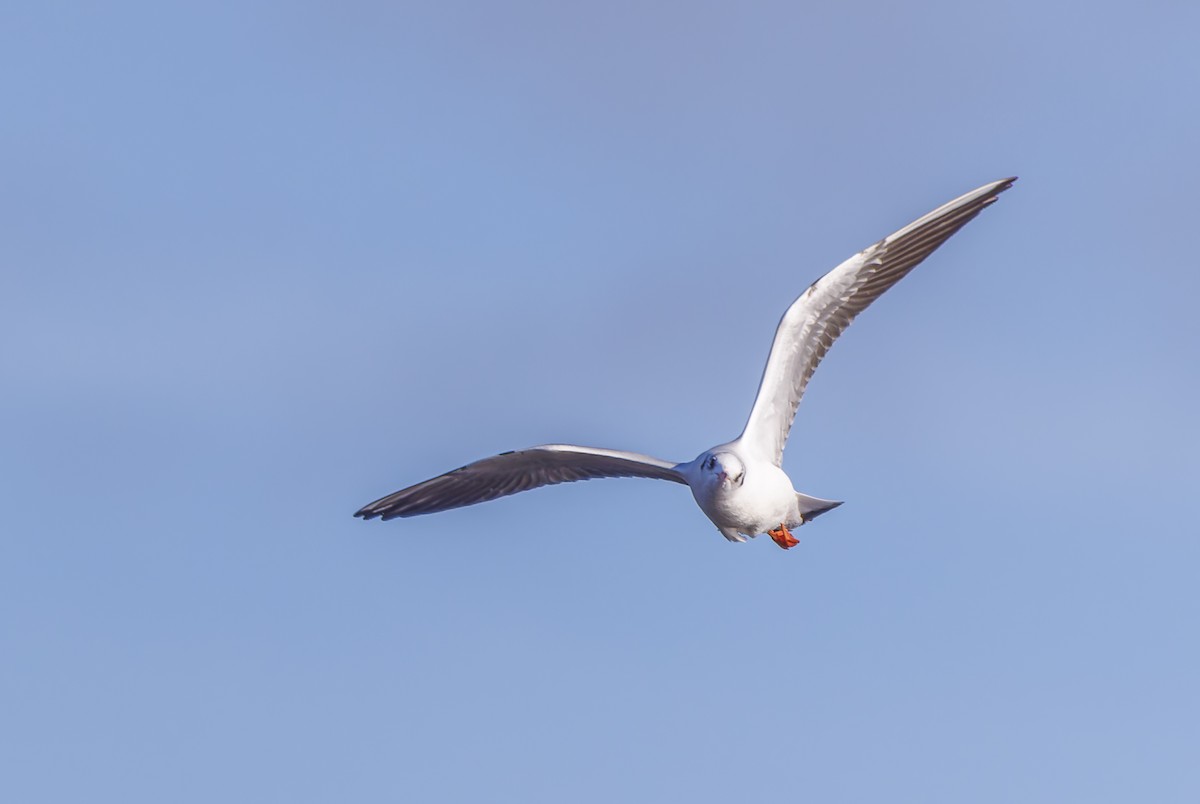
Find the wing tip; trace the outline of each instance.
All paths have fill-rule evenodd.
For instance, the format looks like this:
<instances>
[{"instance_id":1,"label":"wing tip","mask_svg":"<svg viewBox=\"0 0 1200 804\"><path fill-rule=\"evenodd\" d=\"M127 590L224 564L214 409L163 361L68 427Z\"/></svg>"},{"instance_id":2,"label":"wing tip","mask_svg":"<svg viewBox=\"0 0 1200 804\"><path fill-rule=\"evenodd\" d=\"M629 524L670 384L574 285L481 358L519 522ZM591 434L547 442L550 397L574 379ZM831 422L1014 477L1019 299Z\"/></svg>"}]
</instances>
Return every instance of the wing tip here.
<instances>
[{"instance_id":1,"label":"wing tip","mask_svg":"<svg viewBox=\"0 0 1200 804\"><path fill-rule=\"evenodd\" d=\"M385 497L364 506L354 513L353 517L367 521L378 518L382 522L400 515L396 510L398 506L394 503L387 503L388 498Z\"/></svg>"},{"instance_id":2,"label":"wing tip","mask_svg":"<svg viewBox=\"0 0 1200 804\"><path fill-rule=\"evenodd\" d=\"M977 205L976 213L986 207L990 206L997 201L1000 194L1011 188L1018 178L1015 175L1007 178L996 181L984 186L982 194L976 190ZM982 195L981 199L978 197Z\"/></svg>"},{"instance_id":3,"label":"wing tip","mask_svg":"<svg viewBox=\"0 0 1200 804\"><path fill-rule=\"evenodd\" d=\"M1010 177L999 180L993 183L993 192L998 194L1007 190L1018 180L1018 176L1010 176Z\"/></svg>"},{"instance_id":4,"label":"wing tip","mask_svg":"<svg viewBox=\"0 0 1200 804\"><path fill-rule=\"evenodd\" d=\"M401 517L406 515L403 511L395 510L391 508L386 508L372 509L369 505L367 508L361 509L353 514L353 518L359 518L365 521L377 519L382 522Z\"/></svg>"}]
</instances>

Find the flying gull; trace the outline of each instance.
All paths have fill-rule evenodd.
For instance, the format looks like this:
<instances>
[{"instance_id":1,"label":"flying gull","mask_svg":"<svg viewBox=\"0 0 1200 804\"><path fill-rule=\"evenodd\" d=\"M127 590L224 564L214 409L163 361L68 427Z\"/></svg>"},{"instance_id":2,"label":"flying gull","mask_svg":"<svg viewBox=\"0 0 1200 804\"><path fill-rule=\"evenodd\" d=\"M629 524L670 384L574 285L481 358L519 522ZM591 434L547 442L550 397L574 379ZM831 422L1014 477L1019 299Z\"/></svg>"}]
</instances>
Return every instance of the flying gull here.
<instances>
[{"instance_id":1,"label":"flying gull","mask_svg":"<svg viewBox=\"0 0 1200 804\"><path fill-rule=\"evenodd\" d=\"M788 309L779 324L749 419L739 438L710 448L688 463L676 463L626 451L560 444L538 446L486 458L388 495L363 507L354 516L387 519L433 513L483 502L546 485L608 477L637 477L667 480L689 486L698 505L727 540L741 542L765 532L784 550L798 543L790 531L842 503L797 493L781 466L784 447L801 398L812 375L834 341L861 312L1012 185L1015 177L987 184L945 204L855 255L813 283Z\"/></svg>"}]
</instances>

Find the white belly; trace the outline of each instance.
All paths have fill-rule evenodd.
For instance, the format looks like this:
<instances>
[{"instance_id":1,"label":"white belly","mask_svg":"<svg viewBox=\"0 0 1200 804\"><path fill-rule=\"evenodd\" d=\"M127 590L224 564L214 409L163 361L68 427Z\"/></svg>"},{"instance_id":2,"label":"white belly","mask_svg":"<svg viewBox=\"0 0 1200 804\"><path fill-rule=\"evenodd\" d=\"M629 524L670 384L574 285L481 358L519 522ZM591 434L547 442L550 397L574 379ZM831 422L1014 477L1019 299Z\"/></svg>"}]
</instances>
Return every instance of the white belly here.
<instances>
[{"instance_id":1,"label":"white belly","mask_svg":"<svg viewBox=\"0 0 1200 804\"><path fill-rule=\"evenodd\" d=\"M799 526L802 522L794 489L788 476L778 467L760 464L747 473L743 483L726 489L711 487L693 488L694 497L705 514L720 528L732 528L745 535L754 536L775 528L782 524L790 528Z\"/></svg>"}]
</instances>

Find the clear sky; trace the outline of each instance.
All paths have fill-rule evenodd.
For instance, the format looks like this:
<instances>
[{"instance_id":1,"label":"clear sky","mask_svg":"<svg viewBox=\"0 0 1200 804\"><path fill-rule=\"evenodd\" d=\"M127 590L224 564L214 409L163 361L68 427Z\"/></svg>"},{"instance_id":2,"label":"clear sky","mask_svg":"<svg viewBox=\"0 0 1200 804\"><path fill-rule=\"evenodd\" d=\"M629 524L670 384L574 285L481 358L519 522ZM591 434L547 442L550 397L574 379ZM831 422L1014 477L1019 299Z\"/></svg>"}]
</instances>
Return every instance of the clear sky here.
<instances>
[{"instance_id":1,"label":"clear sky","mask_svg":"<svg viewBox=\"0 0 1200 804\"><path fill-rule=\"evenodd\" d=\"M1200 544L1195 509L1200 472L1200 293L1195 240L1200 163L1200 7L1195 3L196 3L16 3L0 11L0 767L0 799L16 802L407 801L1193 802L1200 799ZM497 451L556 441L628 448L680 461L741 431L779 315L812 280L852 253L961 192L1014 173L1021 181L855 323L819 369L801 409L784 465L800 490L847 503L800 532L798 549L725 542L680 486L632 479L574 484L431 517L366 524L350 514L384 493Z\"/></svg>"}]
</instances>

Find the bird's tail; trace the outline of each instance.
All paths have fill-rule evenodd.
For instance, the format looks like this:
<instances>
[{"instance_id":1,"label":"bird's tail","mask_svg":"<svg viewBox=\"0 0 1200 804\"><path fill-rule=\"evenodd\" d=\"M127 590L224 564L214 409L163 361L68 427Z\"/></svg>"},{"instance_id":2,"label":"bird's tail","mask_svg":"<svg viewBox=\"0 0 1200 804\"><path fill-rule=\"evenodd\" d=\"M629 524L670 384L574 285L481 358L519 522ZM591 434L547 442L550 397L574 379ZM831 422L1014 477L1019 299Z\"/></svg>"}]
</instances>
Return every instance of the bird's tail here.
<instances>
[{"instance_id":1,"label":"bird's tail","mask_svg":"<svg viewBox=\"0 0 1200 804\"><path fill-rule=\"evenodd\" d=\"M796 494L800 511L805 521L808 521L841 505L843 501L835 501L818 498L806 495L801 493Z\"/></svg>"}]
</instances>

